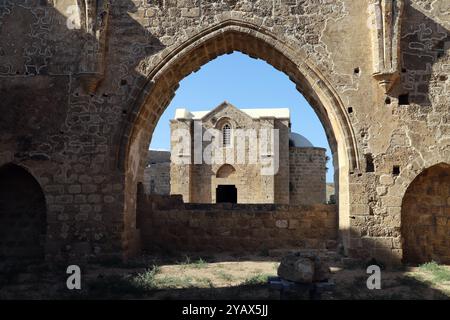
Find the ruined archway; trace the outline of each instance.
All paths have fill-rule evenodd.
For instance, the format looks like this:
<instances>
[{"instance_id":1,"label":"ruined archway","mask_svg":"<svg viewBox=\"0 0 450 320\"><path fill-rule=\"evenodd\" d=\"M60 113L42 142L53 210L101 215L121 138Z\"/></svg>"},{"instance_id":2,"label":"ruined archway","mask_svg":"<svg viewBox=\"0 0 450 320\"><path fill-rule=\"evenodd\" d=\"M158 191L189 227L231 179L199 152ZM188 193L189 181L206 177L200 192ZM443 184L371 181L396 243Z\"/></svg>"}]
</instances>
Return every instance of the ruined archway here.
<instances>
[{"instance_id":1,"label":"ruined archway","mask_svg":"<svg viewBox=\"0 0 450 320\"><path fill-rule=\"evenodd\" d=\"M135 94L135 99L128 122L125 126L118 156L119 167L125 172L125 237L129 239L134 231L136 186L143 174L148 147L152 133L160 117L172 99L180 81L185 77L213 59L223 54L239 51L255 58L260 58L286 74L296 85L301 94L306 98L317 114L324 128L334 156L335 178L336 184L339 188L338 200L339 204L340 230L347 232L349 228L349 192L348 173L358 168L358 158L355 137L343 104L338 95L327 80L301 51L290 46L259 26L236 20L228 20L192 36L190 40L164 55L147 77L140 92ZM348 243L347 234L343 234L344 245Z\"/></svg>"},{"instance_id":2,"label":"ruined archway","mask_svg":"<svg viewBox=\"0 0 450 320\"><path fill-rule=\"evenodd\" d=\"M415 178L408 188L402 201L401 222L401 232L403 240L403 261L413 263L422 263L434 260L443 263L450 263L450 165L442 163L425 170Z\"/></svg>"},{"instance_id":3,"label":"ruined archway","mask_svg":"<svg viewBox=\"0 0 450 320\"><path fill-rule=\"evenodd\" d=\"M0 167L0 259L33 259L43 259L44 255L44 245L46 229L46 204L44 195L39 183L35 180L31 174L21 167L12 164L8 164Z\"/></svg>"}]
</instances>

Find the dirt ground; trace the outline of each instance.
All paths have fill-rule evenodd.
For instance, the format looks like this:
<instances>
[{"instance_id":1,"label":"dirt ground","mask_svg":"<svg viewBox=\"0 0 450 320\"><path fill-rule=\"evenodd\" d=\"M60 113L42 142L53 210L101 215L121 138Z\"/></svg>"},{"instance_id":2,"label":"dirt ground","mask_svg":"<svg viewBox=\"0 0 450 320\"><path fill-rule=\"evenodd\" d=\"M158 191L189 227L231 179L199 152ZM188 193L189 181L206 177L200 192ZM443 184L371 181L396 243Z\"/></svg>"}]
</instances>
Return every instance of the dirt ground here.
<instances>
[{"instance_id":1,"label":"dirt ground","mask_svg":"<svg viewBox=\"0 0 450 320\"><path fill-rule=\"evenodd\" d=\"M225 254L211 257L188 255L176 257L144 256L126 263L114 261L80 266L82 271L82 290L68 290L66 286L67 276L65 266L31 265L25 268L4 268L0 278L0 299L236 299L277 300L287 298L278 289L268 284L268 278L276 276L280 258L267 256L244 256L238 257ZM347 265L339 259L333 259L330 263L332 274L330 283L335 284L317 296L310 296L306 291L290 294L289 299L317 299L336 300L387 299L391 300L406 299L450 299L450 267L433 264L392 270L381 270L381 290L368 290L366 283L369 276L362 265Z\"/></svg>"}]
</instances>

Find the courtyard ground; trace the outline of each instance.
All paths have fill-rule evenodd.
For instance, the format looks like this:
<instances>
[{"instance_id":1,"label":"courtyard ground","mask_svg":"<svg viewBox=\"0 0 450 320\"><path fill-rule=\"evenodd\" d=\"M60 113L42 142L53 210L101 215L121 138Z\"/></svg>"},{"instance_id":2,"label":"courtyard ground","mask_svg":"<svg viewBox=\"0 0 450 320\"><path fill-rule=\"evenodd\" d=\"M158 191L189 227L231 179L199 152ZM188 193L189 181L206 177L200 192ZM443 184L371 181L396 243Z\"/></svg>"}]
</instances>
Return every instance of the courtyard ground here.
<instances>
[{"instance_id":1,"label":"courtyard ground","mask_svg":"<svg viewBox=\"0 0 450 320\"><path fill-rule=\"evenodd\" d=\"M216 256L203 256L187 255L176 257L166 257L145 255L127 262L107 261L101 264L90 264L82 267L82 289L73 291L66 289L67 275L63 266L51 265L31 265L20 268L3 266L3 271L0 277L0 299L258 299L280 299L280 292L267 284L268 277L275 276L280 259L265 255L235 256L225 254ZM335 284L334 289L323 293L319 298L336 300L345 299L450 299L450 267L431 263L415 267L382 270L382 290L368 290L366 284L368 276L365 267L356 265L349 266L336 259L332 264L332 280ZM298 298L305 298L304 294L299 294ZM297 298L291 295L291 299Z\"/></svg>"}]
</instances>

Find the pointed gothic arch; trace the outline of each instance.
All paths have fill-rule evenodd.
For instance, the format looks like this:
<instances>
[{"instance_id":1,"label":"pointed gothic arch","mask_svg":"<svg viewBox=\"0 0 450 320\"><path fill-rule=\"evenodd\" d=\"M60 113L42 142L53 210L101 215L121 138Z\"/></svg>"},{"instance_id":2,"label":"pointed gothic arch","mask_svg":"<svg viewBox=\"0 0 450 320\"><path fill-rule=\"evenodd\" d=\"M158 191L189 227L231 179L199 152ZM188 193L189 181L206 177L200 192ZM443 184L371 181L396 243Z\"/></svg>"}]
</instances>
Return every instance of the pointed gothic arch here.
<instances>
[{"instance_id":1,"label":"pointed gothic arch","mask_svg":"<svg viewBox=\"0 0 450 320\"><path fill-rule=\"evenodd\" d=\"M287 75L296 85L300 93L306 98L317 114L324 128L334 156L335 178L339 190L338 198L340 228L343 233L344 246L348 246L349 218L349 173L359 169L356 139L344 106L339 96L330 83L300 50L292 47L261 27L243 21L230 19L202 31L175 49L164 54L157 65L147 76L139 91L133 93L134 98L129 118L124 126L117 159L119 168L125 173L125 210L126 232L133 232L135 217L135 202L136 186L143 174L148 146L154 129L160 117L172 99L180 81L185 77L218 56L235 51L239 51L252 57L260 58Z\"/></svg>"}]
</instances>

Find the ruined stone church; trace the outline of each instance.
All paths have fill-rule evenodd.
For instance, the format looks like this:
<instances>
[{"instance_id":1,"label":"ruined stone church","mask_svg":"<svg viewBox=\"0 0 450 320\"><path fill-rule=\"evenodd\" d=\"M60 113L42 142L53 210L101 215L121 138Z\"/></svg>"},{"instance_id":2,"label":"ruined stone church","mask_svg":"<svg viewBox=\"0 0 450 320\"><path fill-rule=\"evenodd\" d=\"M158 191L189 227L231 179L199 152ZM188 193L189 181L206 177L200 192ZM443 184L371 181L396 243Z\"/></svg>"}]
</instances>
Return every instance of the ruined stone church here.
<instances>
[{"instance_id":1,"label":"ruined stone church","mask_svg":"<svg viewBox=\"0 0 450 320\"><path fill-rule=\"evenodd\" d=\"M203 244L221 251L225 242L231 249L243 243L257 252L269 246L282 247L296 239L295 247L321 248L340 243L346 256L357 259L370 259L393 264L437 261L450 263L450 25L448 0L411 0L189 1L106 0L102 1L53 0L41 1L17 0L0 2L0 259L35 257L50 260L129 258L158 241L176 246L191 245L198 250ZM210 211L188 204L174 208L171 214L153 212L154 203L139 198L139 185L143 182L149 146L155 126L174 96L181 80L217 57L237 51L265 61L289 77L317 114L325 130L333 157L336 186L336 205L290 208L283 205L242 205L242 219L235 221L236 212L230 209L206 223ZM237 201L250 201L250 194L261 201L289 203L301 192L293 192L287 119L265 118L234 110L245 122L280 126L280 171L274 176L241 176L242 167L211 167L205 180L199 173L196 163L177 169L187 178L172 191L185 195L188 201L216 201L218 186L235 185ZM138 212L153 223L156 232L145 232ZM187 125L200 115L185 113L193 119L175 119L177 125ZM170 228L164 219L173 216L181 226ZM264 228L250 234L249 229L235 230L243 225ZM205 126L221 125L206 114ZM254 186L264 179L262 191ZM231 228L227 232L210 228ZM264 210L264 216L251 210ZM209 180L203 187L198 181ZM162 232L172 232L165 239Z\"/></svg>"},{"instance_id":2,"label":"ruined stone church","mask_svg":"<svg viewBox=\"0 0 450 320\"><path fill-rule=\"evenodd\" d=\"M176 109L175 118L170 122L172 139L170 180L171 194L181 194L185 202L202 203L260 203L303 204L326 203L326 149L314 147L305 137L290 131L291 123L289 108L267 109L239 109L226 101L211 110L192 112L185 109ZM181 128L192 134L179 134L188 137L191 150L176 147L178 142L176 132ZM215 152L221 153L217 161L197 160L198 156L205 156L215 139L217 143ZM214 129L216 134L208 139L196 140L196 138L208 136L208 129ZM198 134L194 133L196 125L199 129ZM183 161L176 161L183 157Z\"/></svg>"}]
</instances>

